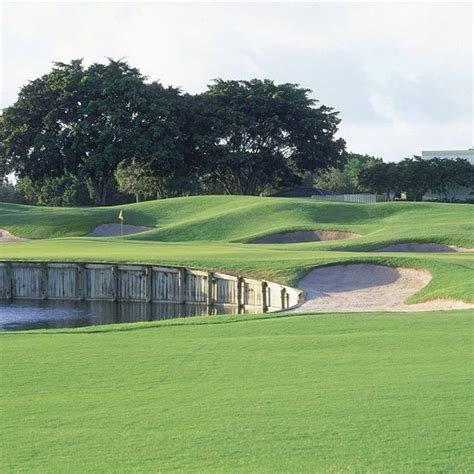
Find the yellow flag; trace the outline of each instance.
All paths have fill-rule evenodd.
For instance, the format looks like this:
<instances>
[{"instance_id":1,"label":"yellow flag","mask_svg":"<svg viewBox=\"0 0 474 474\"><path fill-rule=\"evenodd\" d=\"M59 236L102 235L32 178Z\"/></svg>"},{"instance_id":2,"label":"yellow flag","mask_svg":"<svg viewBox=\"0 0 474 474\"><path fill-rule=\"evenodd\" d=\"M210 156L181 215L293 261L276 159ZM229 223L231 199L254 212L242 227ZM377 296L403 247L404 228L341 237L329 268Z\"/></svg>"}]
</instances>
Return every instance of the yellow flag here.
<instances>
[{"instance_id":1,"label":"yellow flag","mask_svg":"<svg viewBox=\"0 0 474 474\"><path fill-rule=\"evenodd\" d=\"M118 216L118 219L122 221L123 223L123 219L124 219L122 210L120 210L120 212Z\"/></svg>"}]
</instances>

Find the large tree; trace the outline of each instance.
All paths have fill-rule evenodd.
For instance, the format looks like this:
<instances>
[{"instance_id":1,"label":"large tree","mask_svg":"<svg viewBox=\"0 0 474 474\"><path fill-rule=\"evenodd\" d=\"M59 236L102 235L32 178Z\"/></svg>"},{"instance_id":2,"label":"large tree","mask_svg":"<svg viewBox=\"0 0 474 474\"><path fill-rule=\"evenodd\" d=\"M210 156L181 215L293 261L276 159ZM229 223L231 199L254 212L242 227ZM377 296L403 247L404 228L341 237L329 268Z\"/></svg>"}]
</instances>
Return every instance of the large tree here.
<instances>
[{"instance_id":1,"label":"large tree","mask_svg":"<svg viewBox=\"0 0 474 474\"><path fill-rule=\"evenodd\" d=\"M346 172L338 168L330 167L330 168L319 173L312 184L318 188L340 194L351 193L357 192L357 189Z\"/></svg>"},{"instance_id":2,"label":"large tree","mask_svg":"<svg viewBox=\"0 0 474 474\"><path fill-rule=\"evenodd\" d=\"M123 160L117 167L115 173L115 177L117 181L119 190L124 193L134 195L137 203L139 202L141 197L146 197L155 196L159 197L160 193L160 184L159 179L155 177L148 164L141 164L134 160L130 164Z\"/></svg>"},{"instance_id":3,"label":"large tree","mask_svg":"<svg viewBox=\"0 0 474 474\"><path fill-rule=\"evenodd\" d=\"M433 170L430 164L429 160L424 160L419 156L415 156L412 158L406 158L397 164L398 183L401 191L406 192L407 199L417 201L421 201L423 197L429 190L433 181Z\"/></svg>"},{"instance_id":4,"label":"large tree","mask_svg":"<svg viewBox=\"0 0 474 474\"><path fill-rule=\"evenodd\" d=\"M137 69L131 68L126 62L109 60L108 64L92 64L89 68L84 67L81 60L75 60L68 64L56 63L50 73L26 85L21 91L16 103L4 111L0 134L4 147L0 150L6 167L20 177L27 177L34 180L59 177L69 172L79 174L89 181L97 204L104 204L113 181L114 171L118 163L124 159L132 158L136 150L137 136L140 131L141 118L147 105L145 80Z\"/></svg>"},{"instance_id":5,"label":"large tree","mask_svg":"<svg viewBox=\"0 0 474 474\"><path fill-rule=\"evenodd\" d=\"M320 188L338 193L351 193L368 191L369 189L360 179L361 173L377 164L383 163L383 160L369 155L364 155L348 152L343 154L343 164L340 168L332 167L320 171L317 175L314 181L314 185Z\"/></svg>"},{"instance_id":6,"label":"large tree","mask_svg":"<svg viewBox=\"0 0 474 474\"><path fill-rule=\"evenodd\" d=\"M105 204L108 192L113 182L115 169L120 161L132 158L136 151L137 136L140 132L142 115L147 106L144 78L137 69L129 67L126 62L109 60L108 64L94 64L85 70L80 84L75 92L79 103L68 138L71 151L79 161L83 174L90 179L97 204Z\"/></svg>"},{"instance_id":7,"label":"large tree","mask_svg":"<svg viewBox=\"0 0 474 474\"><path fill-rule=\"evenodd\" d=\"M461 186L474 189L474 165L470 164L466 159L456 158L458 159L447 159L436 158L429 160L431 170L430 177L430 190L438 193L442 196L444 200L451 202L455 200L457 188Z\"/></svg>"},{"instance_id":8,"label":"large tree","mask_svg":"<svg viewBox=\"0 0 474 474\"><path fill-rule=\"evenodd\" d=\"M35 186L57 190L74 175L91 190L96 204L105 204L116 185L114 174L120 162L142 166L160 183L163 196L195 192L223 192L231 194L257 194L265 190L299 183L304 172L338 165L342 160L344 140L334 138L339 122L338 114L329 107L319 106L309 95L310 91L293 84L275 85L271 80L233 81L216 80L205 93L194 96L183 94L177 89L164 87L157 82L148 83L138 70L121 61L109 60L108 64L93 64L86 68L80 59L67 64L56 62L51 72L29 83L21 90L17 102L6 109L0 120L0 178L11 172Z\"/></svg>"},{"instance_id":9,"label":"large tree","mask_svg":"<svg viewBox=\"0 0 474 474\"><path fill-rule=\"evenodd\" d=\"M146 98L147 102L142 114L139 133L135 152L134 161L146 169L158 187L161 198L180 193L174 188L173 183L186 181L193 173L198 175L199 171L196 167L194 161L194 148L191 129L194 117L193 97L181 94L180 90L170 87L164 88L157 82L147 85Z\"/></svg>"},{"instance_id":10,"label":"large tree","mask_svg":"<svg viewBox=\"0 0 474 474\"><path fill-rule=\"evenodd\" d=\"M358 179L361 186L370 191L380 194L385 194L389 200L390 199L390 195L399 191L400 187L400 180L398 166L396 163L392 163L377 162L374 165L361 170L358 176Z\"/></svg>"},{"instance_id":11,"label":"large tree","mask_svg":"<svg viewBox=\"0 0 474 474\"><path fill-rule=\"evenodd\" d=\"M359 178L360 174L365 170L370 168L377 164L383 163L382 158L377 158L369 155L365 155L354 153L349 152L345 154L345 160L344 171L347 175L353 184L355 190L359 192L367 191L368 189L361 182Z\"/></svg>"},{"instance_id":12,"label":"large tree","mask_svg":"<svg viewBox=\"0 0 474 474\"><path fill-rule=\"evenodd\" d=\"M20 177L38 178L59 176L70 170L75 170L78 162L71 152L71 147L67 139L71 132L71 126L76 119L79 100L73 90L78 88L84 73L81 61L72 61L71 64L56 63L54 68L50 73L30 82L22 88L15 104L4 109L0 125L0 160L5 172L14 172Z\"/></svg>"},{"instance_id":13,"label":"large tree","mask_svg":"<svg viewBox=\"0 0 474 474\"><path fill-rule=\"evenodd\" d=\"M195 123L195 150L200 160L205 176L222 187L227 194L258 194L267 186L277 187L298 182L302 172L327 167L340 161L345 144L343 140L334 138L339 122L338 113L326 106L317 106L317 101L309 97L310 91L293 84L276 84L271 80L225 81L220 79L215 81L199 99L198 110Z\"/></svg>"}]
</instances>

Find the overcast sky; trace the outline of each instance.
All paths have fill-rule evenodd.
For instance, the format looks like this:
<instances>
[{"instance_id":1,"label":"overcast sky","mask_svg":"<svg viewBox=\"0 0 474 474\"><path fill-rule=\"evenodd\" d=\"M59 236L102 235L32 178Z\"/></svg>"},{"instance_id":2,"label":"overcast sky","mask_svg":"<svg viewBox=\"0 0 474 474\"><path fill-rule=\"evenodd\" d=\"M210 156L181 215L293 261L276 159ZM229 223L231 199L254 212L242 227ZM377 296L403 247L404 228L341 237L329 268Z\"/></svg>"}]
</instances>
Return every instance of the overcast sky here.
<instances>
[{"instance_id":1,"label":"overcast sky","mask_svg":"<svg viewBox=\"0 0 474 474\"><path fill-rule=\"evenodd\" d=\"M473 7L470 3L129 3L3 3L1 14L2 65L1 108L13 104L22 85L49 71L53 61L66 62L74 58L84 58L86 64L97 61L104 62L106 57L124 58L152 79L193 92L201 92L213 78L235 79L269 78L279 82L294 82L311 89L315 98L339 111L342 121L339 134L345 139L349 150L394 160L420 153L425 149L466 149L474 145L473 107Z\"/></svg>"}]
</instances>

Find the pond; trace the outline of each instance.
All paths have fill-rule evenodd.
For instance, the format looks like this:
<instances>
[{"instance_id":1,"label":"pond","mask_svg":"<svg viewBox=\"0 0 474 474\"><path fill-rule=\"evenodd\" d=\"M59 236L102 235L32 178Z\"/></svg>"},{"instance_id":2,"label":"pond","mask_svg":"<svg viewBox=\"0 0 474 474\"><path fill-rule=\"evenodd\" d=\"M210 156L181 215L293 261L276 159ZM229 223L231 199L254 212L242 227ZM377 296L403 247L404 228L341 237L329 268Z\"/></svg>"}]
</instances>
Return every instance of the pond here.
<instances>
[{"instance_id":1,"label":"pond","mask_svg":"<svg viewBox=\"0 0 474 474\"><path fill-rule=\"evenodd\" d=\"M214 306L209 311L207 305L191 304L164 303L122 302L32 300L18 300L0 301L0 331L15 331L37 329L47 329L70 328L89 326L136 322L154 321L195 316L202 316L210 314L237 314L237 309L236 305Z\"/></svg>"}]
</instances>

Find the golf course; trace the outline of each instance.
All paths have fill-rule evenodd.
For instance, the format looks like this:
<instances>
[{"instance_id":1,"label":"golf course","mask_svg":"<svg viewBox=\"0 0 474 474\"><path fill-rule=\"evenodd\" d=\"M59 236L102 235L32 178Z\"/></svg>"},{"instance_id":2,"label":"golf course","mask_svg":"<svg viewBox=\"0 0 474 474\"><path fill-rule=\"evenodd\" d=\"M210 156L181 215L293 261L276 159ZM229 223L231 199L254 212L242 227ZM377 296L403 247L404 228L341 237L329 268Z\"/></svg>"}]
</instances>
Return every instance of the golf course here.
<instances>
[{"instance_id":1,"label":"golf course","mask_svg":"<svg viewBox=\"0 0 474 474\"><path fill-rule=\"evenodd\" d=\"M6 237L0 245L0 261L126 263L177 266L266 280L303 289L306 300L299 308L275 313L210 316L54 330L0 332L2 389L1 472L131 472L164 471L230 472L472 472L474 468L472 449L474 411L473 333L474 323L474 209L472 205L417 202L390 202L367 205L299 199L240 196L194 196L109 207L85 208L52 208L0 203L0 228ZM375 299L378 294L375 306L364 306L364 297ZM121 235L119 213L128 232Z\"/></svg>"}]
</instances>

